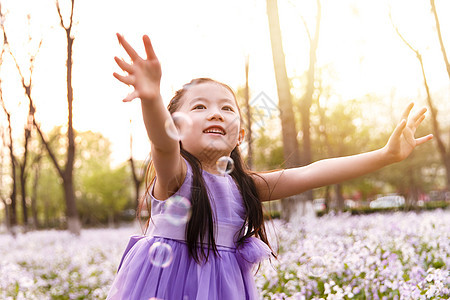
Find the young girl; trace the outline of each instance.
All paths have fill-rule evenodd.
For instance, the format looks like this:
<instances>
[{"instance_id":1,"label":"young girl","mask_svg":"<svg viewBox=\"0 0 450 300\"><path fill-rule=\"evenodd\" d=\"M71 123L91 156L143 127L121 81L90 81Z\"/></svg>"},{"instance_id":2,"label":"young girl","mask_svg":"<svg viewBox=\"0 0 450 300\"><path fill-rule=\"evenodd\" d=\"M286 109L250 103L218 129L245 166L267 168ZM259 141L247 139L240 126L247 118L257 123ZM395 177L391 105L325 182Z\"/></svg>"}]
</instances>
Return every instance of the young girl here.
<instances>
[{"instance_id":1,"label":"young girl","mask_svg":"<svg viewBox=\"0 0 450 300\"><path fill-rule=\"evenodd\" d=\"M142 59L119 33L118 40L131 58L131 64L115 57L117 64L127 75L113 74L119 81L133 86L135 90L122 101L131 101L136 98L141 98L143 118L151 144L151 151L153 176L145 198L150 200L151 218L147 224L149 231L147 235L131 238L107 299L259 299L251 273L253 265L272 255L264 227L261 201L279 199L301 193L307 190L336 183L363 175L404 159L419 145L431 139L432 134L415 140L414 133L424 118L425 109L419 110L413 117L409 117L413 104L408 106L385 147L368 153L319 161L307 166L265 173L255 173L247 170L240 154L239 147L244 138L244 130L241 126L239 108L232 88L211 79L202 78L193 80L176 93L166 110L160 95L161 68L148 37L143 37L147 58ZM188 134L175 139L167 133L176 128L172 117L176 113L186 115L192 124ZM229 174L217 170L217 161L224 158L227 165L234 163L234 168ZM190 218L176 210L188 208Z\"/></svg>"}]
</instances>

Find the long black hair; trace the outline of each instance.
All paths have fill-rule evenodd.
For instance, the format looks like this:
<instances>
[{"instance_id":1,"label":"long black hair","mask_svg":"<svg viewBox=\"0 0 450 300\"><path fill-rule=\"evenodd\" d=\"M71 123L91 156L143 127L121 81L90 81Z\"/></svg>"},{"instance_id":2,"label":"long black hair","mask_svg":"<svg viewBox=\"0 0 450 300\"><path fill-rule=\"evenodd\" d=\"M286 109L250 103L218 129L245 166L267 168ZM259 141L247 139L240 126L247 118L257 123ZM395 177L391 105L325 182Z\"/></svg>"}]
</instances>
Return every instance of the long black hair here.
<instances>
[{"instance_id":1,"label":"long black hair","mask_svg":"<svg viewBox=\"0 0 450 300\"><path fill-rule=\"evenodd\" d=\"M207 261L212 249L215 255L219 255L215 241L214 234L214 217L205 183L202 174L202 167L201 163L198 159L183 148L180 141L180 153L190 165L193 173L193 180L191 188L191 216L186 227L186 240L189 252L196 262ZM264 222L263 208L258 196L257 190L252 176L260 176L250 171L241 156L238 145L232 151L230 156L234 162L234 168L230 175L235 181L239 189L242 196L245 209L245 221L239 232L240 239L237 241L238 245L243 244L248 237L255 236L259 238L270 247L267 237ZM190 86L205 83L216 83L225 87L234 95L234 91L227 85L209 78L197 78L186 84L179 90L175 94L168 105L168 109L171 114L177 111L181 104L180 100ZM150 162L146 175L147 188L143 199L149 199L150 187L155 178L153 163ZM140 202L138 217L146 203L148 212L151 212L150 202L145 200ZM198 241L207 241L206 247L198 245ZM150 218L146 224L145 230L149 227Z\"/></svg>"}]
</instances>

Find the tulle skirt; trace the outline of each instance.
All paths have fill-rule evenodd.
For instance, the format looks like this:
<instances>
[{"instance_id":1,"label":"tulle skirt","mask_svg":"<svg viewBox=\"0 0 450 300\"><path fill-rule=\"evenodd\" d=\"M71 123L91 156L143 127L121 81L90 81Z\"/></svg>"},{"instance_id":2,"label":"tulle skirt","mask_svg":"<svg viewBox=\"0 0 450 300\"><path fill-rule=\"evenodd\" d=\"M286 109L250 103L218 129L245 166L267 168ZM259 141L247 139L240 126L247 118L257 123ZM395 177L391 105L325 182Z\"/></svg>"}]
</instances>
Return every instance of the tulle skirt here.
<instances>
[{"instance_id":1,"label":"tulle skirt","mask_svg":"<svg viewBox=\"0 0 450 300\"><path fill-rule=\"evenodd\" d=\"M207 262L199 264L190 256L185 242L161 237L134 236L131 239L122 259L118 272L109 292L107 299L139 299L152 300L156 299L173 300L178 299L182 300L245 299L259 299L254 280L252 265L271 254L265 244L255 238L240 249L228 248L219 246L219 256L215 256L212 251Z\"/></svg>"}]
</instances>

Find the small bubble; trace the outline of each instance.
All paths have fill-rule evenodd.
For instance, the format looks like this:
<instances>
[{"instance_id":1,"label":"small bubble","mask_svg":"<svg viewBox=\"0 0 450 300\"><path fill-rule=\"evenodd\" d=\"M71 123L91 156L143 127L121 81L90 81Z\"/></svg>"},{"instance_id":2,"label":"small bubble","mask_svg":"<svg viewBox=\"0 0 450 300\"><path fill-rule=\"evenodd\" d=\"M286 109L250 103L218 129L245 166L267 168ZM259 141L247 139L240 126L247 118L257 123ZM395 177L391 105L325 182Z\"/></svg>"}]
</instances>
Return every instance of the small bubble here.
<instances>
[{"instance_id":1,"label":"small bubble","mask_svg":"<svg viewBox=\"0 0 450 300\"><path fill-rule=\"evenodd\" d=\"M307 267L309 275L315 277L320 277L325 274L326 269L325 262L323 258L319 256L313 256L308 260Z\"/></svg>"},{"instance_id":2,"label":"small bubble","mask_svg":"<svg viewBox=\"0 0 450 300\"><path fill-rule=\"evenodd\" d=\"M154 266L163 268L167 267L171 264L173 257L172 250L171 246L165 243L161 242L154 242L150 248L149 252L150 260L151 262Z\"/></svg>"},{"instance_id":3,"label":"small bubble","mask_svg":"<svg viewBox=\"0 0 450 300\"><path fill-rule=\"evenodd\" d=\"M184 113L180 112L176 112L172 114L172 119L168 119L165 124L166 134L167 132L168 136L175 140L181 140L190 132L192 125L192 121L188 115Z\"/></svg>"},{"instance_id":4,"label":"small bubble","mask_svg":"<svg viewBox=\"0 0 450 300\"><path fill-rule=\"evenodd\" d=\"M175 225L179 225L184 224L190 219L191 213L191 204L189 200L179 195L175 195L166 200L165 207L165 211L164 215L169 222Z\"/></svg>"},{"instance_id":5,"label":"small bubble","mask_svg":"<svg viewBox=\"0 0 450 300\"><path fill-rule=\"evenodd\" d=\"M218 172L223 175L228 174L229 174L233 171L234 167L234 163L233 159L227 156L223 156L217 160L216 165Z\"/></svg>"}]
</instances>

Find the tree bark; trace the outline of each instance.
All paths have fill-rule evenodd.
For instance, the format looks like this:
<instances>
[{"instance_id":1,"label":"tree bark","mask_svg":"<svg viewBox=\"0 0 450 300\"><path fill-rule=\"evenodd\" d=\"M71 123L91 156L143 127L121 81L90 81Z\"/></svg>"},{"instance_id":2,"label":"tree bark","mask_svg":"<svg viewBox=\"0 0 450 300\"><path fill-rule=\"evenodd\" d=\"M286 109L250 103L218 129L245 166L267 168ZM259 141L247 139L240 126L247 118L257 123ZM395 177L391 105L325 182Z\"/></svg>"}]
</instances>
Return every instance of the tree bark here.
<instances>
[{"instance_id":1,"label":"tree bark","mask_svg":"<svg viewBox=\"0 0 450 300\"><path fill-rule=\"evenodd\" d=\"M288 168L300 166L300 156L297 138L297 130L295 124L295 119L292 104L292 97L290 91L290 85L286 70L285 59L282 43L281 31L278 12L277 0L267 0L267 11L270 34L274 67L279 101L280 114L285 165ZM299 201L308 201L304 194L288 197L281 200L282 210L282 217L286 220L290 220L297 210Z\"/></svg>"}]
</instances>

